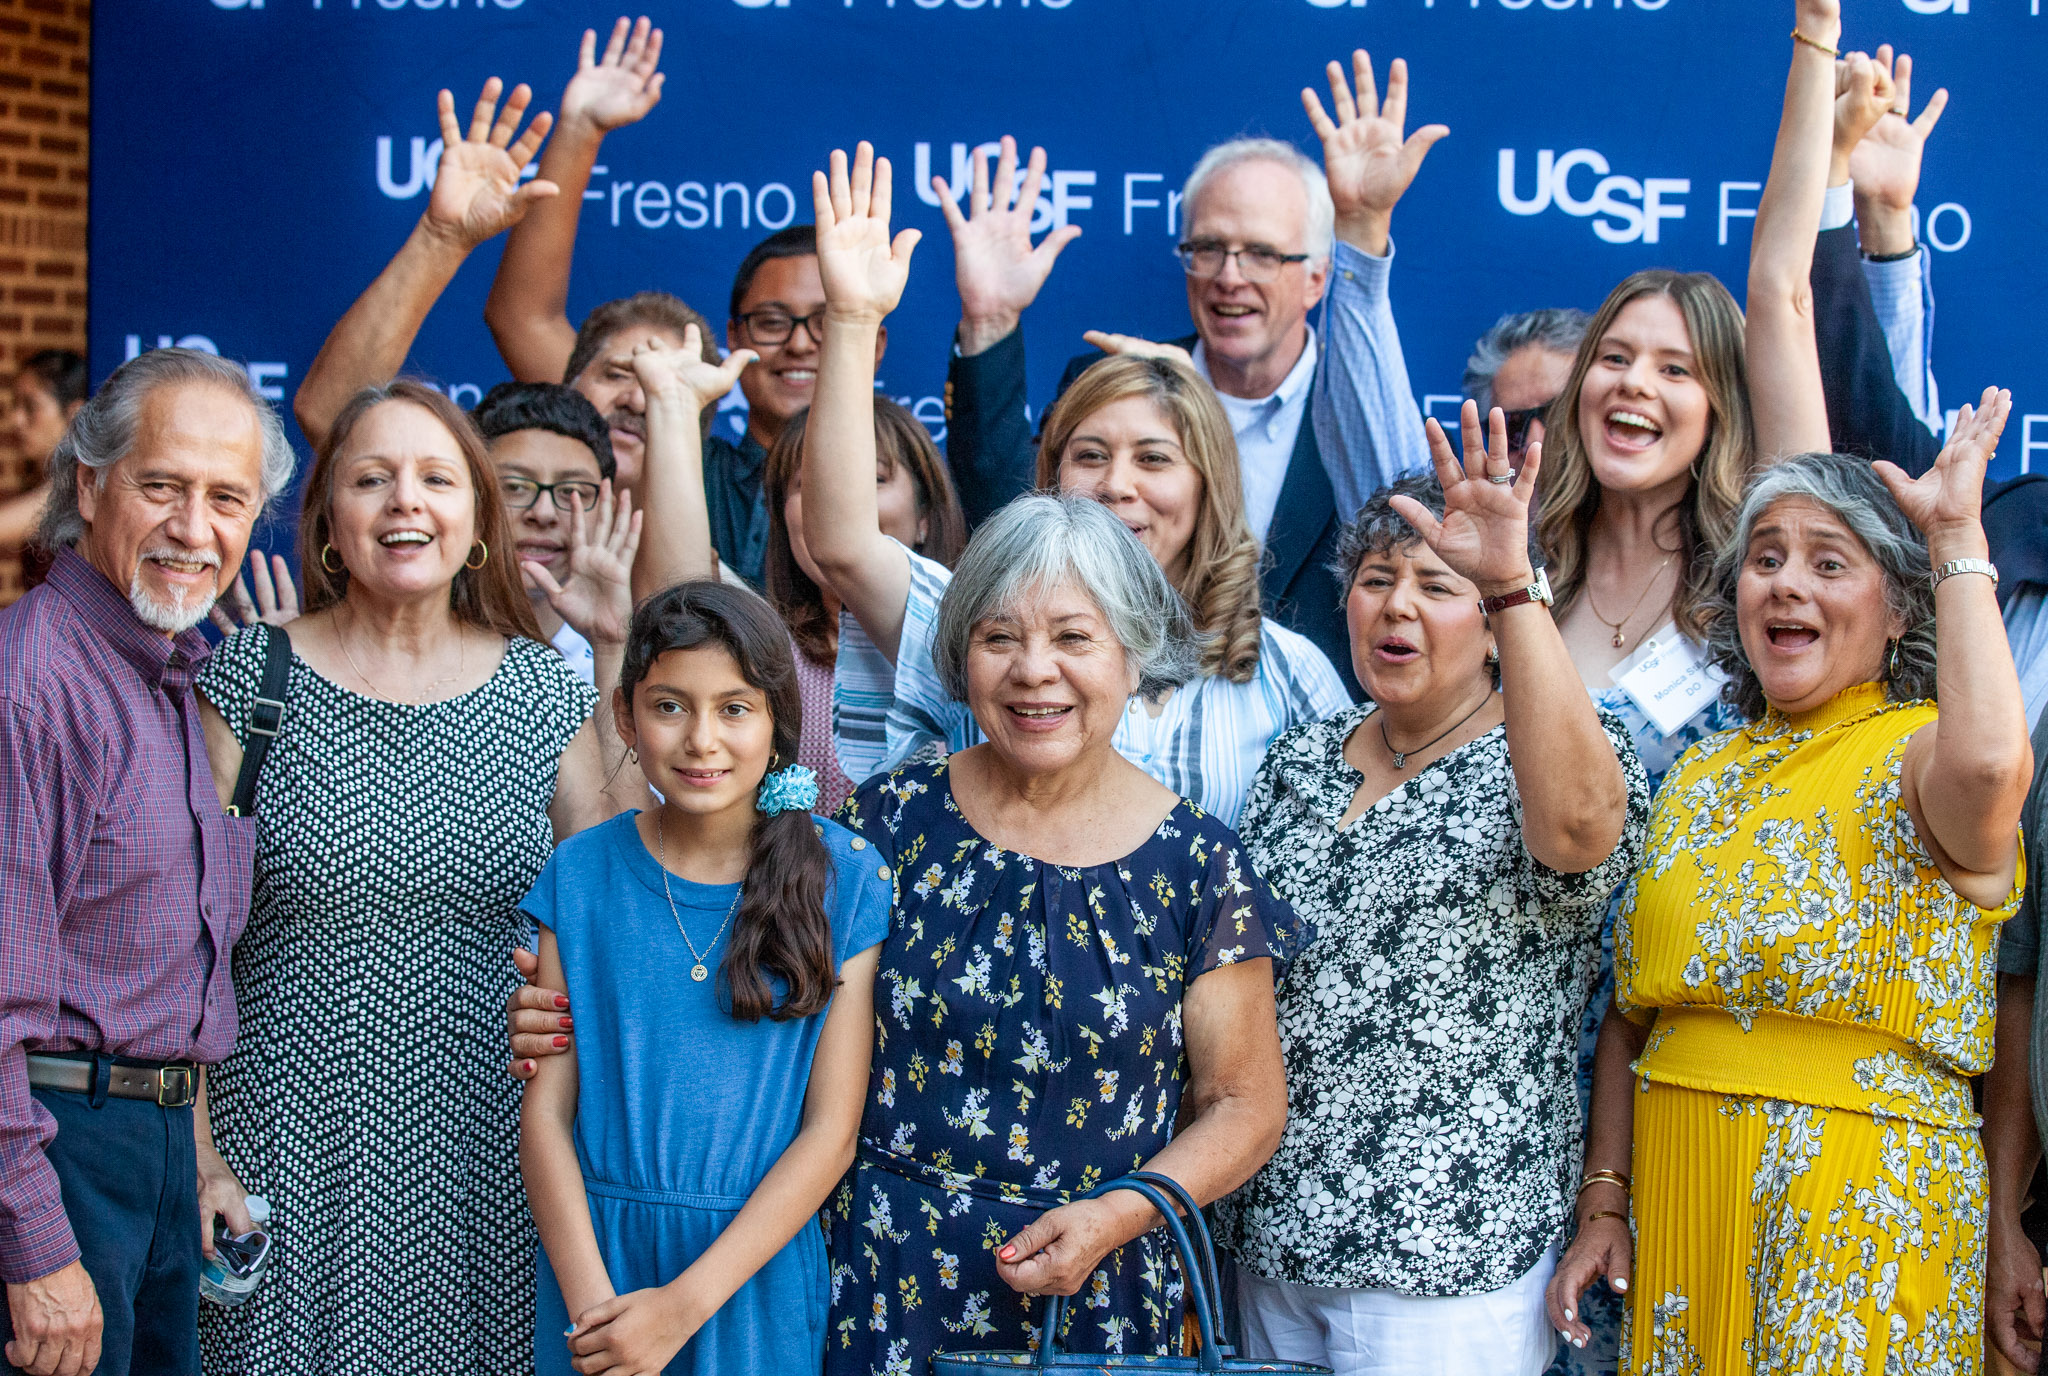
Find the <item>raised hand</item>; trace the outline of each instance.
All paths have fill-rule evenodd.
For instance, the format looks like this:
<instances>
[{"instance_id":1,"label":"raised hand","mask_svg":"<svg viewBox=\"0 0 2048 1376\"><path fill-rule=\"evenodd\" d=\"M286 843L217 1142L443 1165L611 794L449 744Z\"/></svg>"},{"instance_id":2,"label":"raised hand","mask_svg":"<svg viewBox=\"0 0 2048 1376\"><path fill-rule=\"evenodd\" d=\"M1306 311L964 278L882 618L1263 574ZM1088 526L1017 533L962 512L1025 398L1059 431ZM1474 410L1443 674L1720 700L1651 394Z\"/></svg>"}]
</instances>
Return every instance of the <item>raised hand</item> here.
<instances>
[{"instance_id":1,"label":"raised hand","mask_svg":"<svg viewBox=\"0 0 2048 1376\"><path fill-rule=\"evenodd\" d=\"M961 352L976 354L1014 330L1023 311L1032 304L1065 246L1082 233L1077 225L1053 228L1035 248L1031 241L1031 226L1044 177L1046 158L1043 148L1032 148L1021 186L1016 177L1017 147L1013 137L1003 136L992 185L986 156L974 157L968 215L963 215L943 177L933 179L954 242L957 286L962 303Z\"/></svg>"},{"instance_id":2,"label":"raised hand","mask_svg":"<svg viewBox=\"0 0 2048 1376\"><path fill-rule=\"evenodd\" d=\"M721 364L710 364L703 359L701 332L696 324L687 325L680 348L669 346L656 336L634 347L630 361L649 401L674 399L686 402L693 414L729 394L743 370L760 356L752 349L734 349Z\"/></svg>"},{"instance_id":3,"label":"raised hand","mask_svg":"<svg viewBox=\"0 0 2048 1376\"><path fill-rule=\"evenodd\" d=\"M1850 159L1855 148L1892 107L1896 98L1891 48L1881 45L1874 57L1858 52L1847 54L1836 63L1836 90L1830 185L1837 185L1850 176Z\"/></svg>"},{"instance_id":4,"label":"raised hand","mask_svg":"<svg viewBox=\"0 0 2048 1376\"><path fill-rule=\"evenodd\" d=\"M466 138L457 124L452 94L444 89L438 93L438 113L443 149L423 223L430 230L468 250L519 222L536 202L557 195L555 183L538 179L521 185L521 174L539 149L553 122L548 112L538 113L515 143L512 137L531 99L531 89L523 83L514 88L501 111L496 107L503 83L494 76L484 84Z\"/></svg>"},{"instance_id":5,"label":"raised hand","mask_svg":"<svg viewBox=\"0 0 2048 1376\"><path fill-rule=\"evenodd\" d=\"M2011 392L1993 387L1986 389L1977 406L1964 405L1950 429L1948 441L1930 470L1916 480L1888 461L1876 461L1874 469L1904 513L1927 538L1935 562L1944 562L1943 538L1961 536L1974 545L1982 543L1981 520L1982 491L1986 471L2010 413Z\"/></svg>"},{"instance_id":6,"label":"raised hand","mask_svg":"<svg viewBox=\"0 0 2048 1376\"><path fill-rule=\"evenodd\" d=\"M210 615L211 622L224 634L230 635L241 628L259 623L282 627L301 616L298 594L288 566L282 557L252 550L250 554L250 569L247 575L238 574L224 606L217 603ZM255 591L253 600L249 590L253 581Z\"/></svg>"},{"instance_id":7,"label":"raised hand","mask_svg":"<svg viewBox=\"0 0 2048 1376\"><path fill-rule=\"evenodd\" d=\"M596 54L596 31L587 29L582 36L577 71L563 92L561 118L603 133L640 121L659 103L665 76L657 70L663 43L663 32L642 15L635 23L622 16L615 24L601 59Z\"/></svg>"},{"instance_id":8,"label":"raised hand","mask_svg":"<svg viewBox=\"0 0 2048 1376\"><path fill-rule=\"evenodd\" d=\"M520 569L527 588L541 592L564 621L594 645L623 645L632 614L631 568L641 539L642 515L632 509L631 493L614 494L609 479L602 482L595 511L586 514L579 499L571 499L568 577L560 583L543 563L521 560Z\"/></svg>"},{"instance_id":9,"label":"raised hand","mask_svg":"<svg viewBox=\"0 0 2048 1376\"><path fill-rule=\"evenodd\" d=\"M1496 407L1491 411L1488 437L1483 441L1476 402L1467 400L1461 414L1464 461L1461 467L1441 426L1432 418L1426 424L1435 472L1445 495L1445 513L1441 520L1413 498L1394 496L1391 504L1450 568L1489 596L1528 585L1533 579L1528 546L1529 505L1534 495L1541 454L1540 441L1528 444L1520 474L1511 473L1504 412Z\"/></svg>"},{"instance_id":10,"label":"raised hand","mask_svg":"<svg viewBox=\"0 0 2048 1376\"><path fill-rule=\"evenodd\" d=\"M1888 108L1850 152L1849 171L1858 196L1899 214L1910 213L1917 192L1925 143L1936 127L1948 101L1947 89L1938 89L1917 118L1910 118L1912 61L1909 55L1899 54L1891 67L1893 98ZM1880 62L1888 49L1879 48Z\"/></svg>"},{"instance_id":11,"label":"raised hand","mask_svg":"<svg viewBox=\"0 0 2048 1376\"><path fill-rule=\"evenodd\" d=\"M912 252L921 238L921 231L906 228L891 239L889 230L892 196L892 171L888 158L876 158L870 143L860 142L850 168L844 151L835 149L830 156L830 172L815 172L813 182L819 264L830 319L878 321L896 307L906 286Z\"/></svg>"},{"instance_id":12,"label":"raised hand","mask_svg":"<svg viewBox=\"0 0 2048 1376\"><path fill-rule=\"evenodd\" d=\"M1132 336L1096 330L1084 331L1083 340L1106 354L1166 359L1183 364L1193 369L1192 356L1184 349L1174 344L1156 342Z\"/></svg>"},{"instance_id":13,"label":"raised hand","mask_svg":"<svg viewBox=\"0 0 2048 1376\"><path fill-rule=\"evenodd\" d=\"M1326 174L1335 208L1337 236L1374 256L1385 255L1392 209L1413 181L1430 149L1450 132L1444 124L1429 124L1404 137L1408 88L1407 68L1404 59L1395 58L1389 69L1385 101L1379 100L1369 53L1361 49L1353 53L1356 99L1339 62L1331 61L1326 68L1336 118L1332 120L1312 87L1300 93L1308 117L1323 145Z\"/></svg>"}]
</instances>

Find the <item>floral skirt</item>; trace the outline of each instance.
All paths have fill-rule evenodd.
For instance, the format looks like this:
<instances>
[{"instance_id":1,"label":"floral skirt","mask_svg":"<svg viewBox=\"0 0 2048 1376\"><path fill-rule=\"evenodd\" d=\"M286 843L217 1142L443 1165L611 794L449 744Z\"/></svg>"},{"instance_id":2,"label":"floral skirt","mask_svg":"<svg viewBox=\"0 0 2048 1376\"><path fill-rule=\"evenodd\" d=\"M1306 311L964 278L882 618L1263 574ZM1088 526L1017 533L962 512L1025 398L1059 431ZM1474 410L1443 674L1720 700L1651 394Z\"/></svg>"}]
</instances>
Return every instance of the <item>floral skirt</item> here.
<instances>
[{"instance_id":1,"label":"floral skirt","mask_svg":"<svg viewBox=\"0 0 2048 1376\"><path fill-rule=\"evenodd\" d=\"M1642 1376L1912 1372L1927 1376L1972 1376L1981 1371L1987 1206L1987 1172L1977 1133L1853 1111L1641 1082L1635 1101L1635 1285L1619 1369Z\"/></svg>"}]
</instances>

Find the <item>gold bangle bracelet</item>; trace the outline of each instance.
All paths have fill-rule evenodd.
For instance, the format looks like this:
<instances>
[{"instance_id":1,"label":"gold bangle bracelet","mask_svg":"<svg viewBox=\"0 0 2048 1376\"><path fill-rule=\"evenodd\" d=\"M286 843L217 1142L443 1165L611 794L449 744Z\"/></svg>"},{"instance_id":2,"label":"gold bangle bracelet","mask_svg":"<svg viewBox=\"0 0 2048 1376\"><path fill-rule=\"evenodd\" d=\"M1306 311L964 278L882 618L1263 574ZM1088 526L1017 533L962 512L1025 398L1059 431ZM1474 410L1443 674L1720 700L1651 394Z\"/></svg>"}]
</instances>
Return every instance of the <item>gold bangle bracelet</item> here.
<instances>
[{"instance_id":1,"label":"gold bangle bracelet","mask_svg":"<svg viewBox=\"0 0 2048 1376\"><path fill-rule=\"evenodd\" d=\"M1604 1218L1615 1218L1626 1222L1628 1217L1626 1213L1610 1210L1600 1210L1587 1215L1581 1222L1581 1227Z\"/></svg>"},{"instance_id":2,"label":"gold bangle bracelet","mask_svg":"<svg viewBox=\"0 0 2048 1376\"><path fill-rule=\"evenodd\" d=\"M1796 27L1789 36L1797 42L1803 43L1827 55L1831 58L1840 58L1840 53L1837 48L1824 44L1806 35Z\"/></svg>"},{"instance_id":3,"label":"gold bangle bracelet","mask_svg":"<svg viewBox=\"0 0 2048 1376\"><path fill-rule=\"evenodd\" d=\"M1618 1172L1609 1170L1599 1170L1586 1173L1577 1193L1583 1194L1584 1190L1596 1184L1604 1183L1613 1184L1628 1193L1631 1187L1629 1177Z\"/></svg>"}]
</instances>

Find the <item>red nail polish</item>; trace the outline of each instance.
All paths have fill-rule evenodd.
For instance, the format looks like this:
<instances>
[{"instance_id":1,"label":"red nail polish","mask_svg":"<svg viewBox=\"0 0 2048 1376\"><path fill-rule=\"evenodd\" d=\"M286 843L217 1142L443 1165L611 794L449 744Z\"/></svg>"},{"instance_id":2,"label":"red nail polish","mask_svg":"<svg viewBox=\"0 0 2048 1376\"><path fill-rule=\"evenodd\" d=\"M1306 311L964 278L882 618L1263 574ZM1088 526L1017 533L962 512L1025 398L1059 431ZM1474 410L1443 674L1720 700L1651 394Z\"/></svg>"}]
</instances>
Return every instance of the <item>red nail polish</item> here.
<instances>
[{"instance_id":1,"label":"red nail polish","mask_svg":"<svg viewBox=\"0 0 2048 1376\"><path fill-rule=\"evenodd\" d=\"M558 1035L552 1038L552 1044L558 1048L565 1048L568 1044L568 1037Z\"/></svg>"},{"instance_id":2,"label":"red nail polish","mask_svg":"<svg viewBox=\"0 0 2048 1376\"><path fill-rule=\"evenodd\" d=\"M536 1063L528 1059L524 1064L524 1069L529 1073L535 1072L536 1067Z\"/></svg>"},{"instance_id":3,"label":"red nail polish","mask_svg":"<svg viewBox=\"0 0 2048 1376\"><path fill-rule=\"evenodd\" d=\"M1006 1246L1001 1249L998 1254L1001 1259L1006 1261L1013 1260L1017 1250L1011 1246Z\"/></svg>"},{"instance_id":4,"label":"red nail polish","mask_svg":"<svg viewBox=\"0 0 2048 1376\"><path fill-rule=\"evenodd\" d=\"M554 1006L560 1009L566 1009L569 1005L569 1001L565 995L557 994L554 998Z\"/></svg>"},{"instance_id":5,"label":"red nail polish","mask_svg":"<svg viewBox=\"0 0 2048 1376\"><path fill-rule=\"evenodd\" d=\"M573 1018L568 1016L564 1016L558 1019L558 1024L560 1028L566 1031L573 1028Z\"/></svg>"}]
</instances>

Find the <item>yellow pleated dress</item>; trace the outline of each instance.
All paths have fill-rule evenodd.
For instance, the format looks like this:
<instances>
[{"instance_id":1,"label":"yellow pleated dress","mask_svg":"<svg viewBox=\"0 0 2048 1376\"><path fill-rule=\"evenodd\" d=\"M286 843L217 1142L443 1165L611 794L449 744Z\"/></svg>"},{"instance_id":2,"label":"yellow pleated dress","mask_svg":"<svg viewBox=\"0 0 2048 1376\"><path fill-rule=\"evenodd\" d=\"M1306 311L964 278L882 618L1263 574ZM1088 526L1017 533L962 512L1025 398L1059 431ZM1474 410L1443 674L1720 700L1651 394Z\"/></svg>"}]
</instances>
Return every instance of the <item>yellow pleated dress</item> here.
<instances>
[{"instance_id":1,"label":"yellow pleated dress","mask_svg":"<svg viewBox=\"0 0 2048 1376\"><path fill-rule=\"evenodd\" d=\"M1749 1374L1962 1376L1981 1371L1987 1181L1968 1081L1991 1062L1997 932L2019 895L1994 912L1977 909L1940 878L1899 799L1906 742L1937 715L1931 702L1889 703L1880 684L1862 684L1795 718L1771 711L1760 723L1703 740L1676 763L1656 799L1645 863L1626 894L1614 941L1618 1005L1652 1031L1635 1068L1633 1194L1636 1264L1620 1370L1645 1376Z\"/></svg>"}]
</instances>

